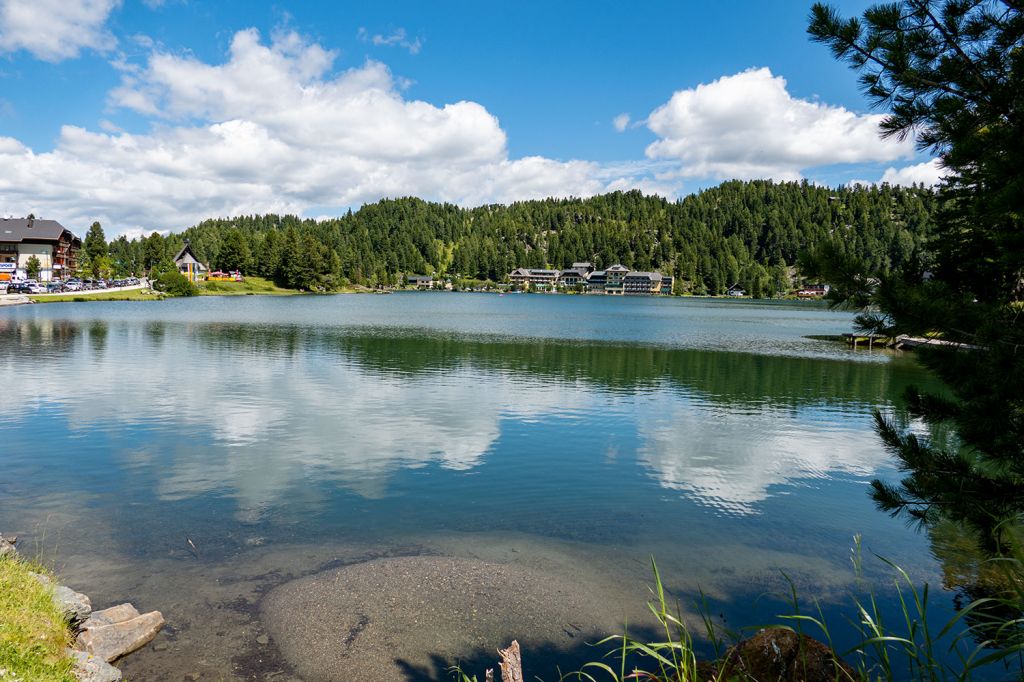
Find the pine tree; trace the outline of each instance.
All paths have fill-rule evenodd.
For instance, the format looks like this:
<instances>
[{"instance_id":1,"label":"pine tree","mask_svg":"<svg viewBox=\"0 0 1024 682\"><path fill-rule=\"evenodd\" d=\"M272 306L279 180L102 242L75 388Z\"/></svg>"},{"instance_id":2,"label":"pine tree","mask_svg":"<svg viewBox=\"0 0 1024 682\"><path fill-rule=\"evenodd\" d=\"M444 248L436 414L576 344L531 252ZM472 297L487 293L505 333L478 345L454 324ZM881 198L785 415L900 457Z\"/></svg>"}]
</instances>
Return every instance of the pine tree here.
<instances>
[{"instance_id":1,"label":"pine tree","mask_svg":"<svg viewBox=\"0 0 1024 682\"><path fill-rule=\"evenodd\" d=\"M949 395L928 395L912 389L907 396L911 413L932 424L953 425L962 445L946 448L899 427L877 414L878 431L906 473L899 485L875 480L872 495L883 509L926 522L947 518L975 527L991 547L1000 547L1007 538L1005 522L1024 513L1024 349L1024 116L1024 17L1019 3L905 0L868 9L862 19L844 19L828 5L813 6L809 34L860 73L860 82L871 101L890 110L882 125L883 136L915 137L919 147L936 153L947 174L942 187L934 235L921 246L901 237L902 249L914 255L904 266L887 271L856 254L844 254L839 243L825 244L807 261L837 285L835 299L876 306L879 312L862 314L857 321L862 330L883 334L935 335L952 345L922 349L919 358L949 386Z\"/></svg>"}]
</instances>

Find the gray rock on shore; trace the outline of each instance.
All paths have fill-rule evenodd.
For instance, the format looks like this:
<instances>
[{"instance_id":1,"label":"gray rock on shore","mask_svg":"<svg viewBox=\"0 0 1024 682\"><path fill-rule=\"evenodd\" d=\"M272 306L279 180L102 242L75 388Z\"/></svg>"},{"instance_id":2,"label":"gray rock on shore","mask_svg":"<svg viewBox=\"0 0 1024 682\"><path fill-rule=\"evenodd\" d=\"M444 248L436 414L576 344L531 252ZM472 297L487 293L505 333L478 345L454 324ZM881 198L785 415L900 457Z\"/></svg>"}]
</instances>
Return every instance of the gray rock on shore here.
<instances>
[{"instance_id":1,"label":"gray rock on shore","mask_svg":"<svg viewBox=\"0 0 1024 682\"><path fill-rule=\"evenodd\" d=\"M123 604L97 613L85 623L89 626L83 628L76 643L76 647L106 661L111 662L144 646L154 639L165 623L163 616L158 610L138 616L138 612L131 604Z\"/></svg>"},{"instance_id":2,"label":"gray rock on shore","mask_svg":"<svg viewBox=\"0 0 1024 682\"><path fill-rule=\"evenodd\" d=\"M63 585L58 585L54 587L53 597L54 601L61 609L71 624L76 624L84 622L89 616L92 610L90 598Z\"/></svg>"},{"instance_id":3,"label":"gray rock on shore","mask_svg":"<svg viewBox=\"0 0 1024 682\"><path fill-rule=\"evenodd\" d=\"M6 538L0 533L0 557L9 556L15 557L19 555L15 545L17 538L16 536L11 536Z\"/></svg>"},{"instance_id":4,"label":"gray rock on shore","mask_svg":"<svg viewBox=\"0 0 1024 682\"><path fill-rule=\"evenodd\" d=\"M125 603L101 610L92 612L89 618L82 623L81 630L86 630L123 622L139 617L141 615L137 609L130 603Z\"/></svg>"},{"instance_id":5,"label":"gray rock on shore","mask_svg":"<svg viewBox=\"0 0 1024 682\"><path fill-rule=\"evenodd\" d=\"M73 675L81 682L119 682L122 678L122 672L101 658L83 651L68 649L68 655L74 659Z\"/></svg>"}]
</instances>

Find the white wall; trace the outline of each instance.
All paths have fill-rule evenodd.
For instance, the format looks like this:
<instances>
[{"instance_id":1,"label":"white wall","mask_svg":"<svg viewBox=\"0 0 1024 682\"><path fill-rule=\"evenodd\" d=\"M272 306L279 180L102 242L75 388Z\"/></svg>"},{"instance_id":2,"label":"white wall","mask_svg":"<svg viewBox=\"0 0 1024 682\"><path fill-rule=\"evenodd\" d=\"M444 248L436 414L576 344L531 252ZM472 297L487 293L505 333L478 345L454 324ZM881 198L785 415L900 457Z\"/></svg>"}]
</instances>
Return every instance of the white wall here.
<instances>
[{"instance_id":1,"label":"white wall","mask_svg":"<svg viewBox=\"0 0 1024 682\"><path fill-rule=\"evenodd\" d=\"M28 260L34 255L40 260L40 268L38 280L43 281L50 281L53 277L53 249L52 245L42 244L22 243L18 245L18 268L20 272L26 273Z\"/></svg>"}]
</instances>

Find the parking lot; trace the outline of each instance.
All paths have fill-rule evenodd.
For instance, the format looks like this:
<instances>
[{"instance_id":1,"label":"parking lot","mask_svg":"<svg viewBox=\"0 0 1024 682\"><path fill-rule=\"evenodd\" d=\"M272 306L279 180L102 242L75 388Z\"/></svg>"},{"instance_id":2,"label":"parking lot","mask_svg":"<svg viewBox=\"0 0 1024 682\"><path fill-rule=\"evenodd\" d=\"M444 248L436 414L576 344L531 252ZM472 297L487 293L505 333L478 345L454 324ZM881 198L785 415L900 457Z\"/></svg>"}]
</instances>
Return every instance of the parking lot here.
<instances>
[{"instance_id":1,"label":"parking lot","mask_svg":"<svg viewBox=\"0 0 1024 682\"><path fill-rule=\"evenodd\" d=\"M99 279L83 279L73 278L63 281L40 282L33 280L5 283L0 282L0 295L37 295L113 291L141 288L146 285L145 280L133 277L128 278L107 280Z\"/></svg>"}]
</instances>

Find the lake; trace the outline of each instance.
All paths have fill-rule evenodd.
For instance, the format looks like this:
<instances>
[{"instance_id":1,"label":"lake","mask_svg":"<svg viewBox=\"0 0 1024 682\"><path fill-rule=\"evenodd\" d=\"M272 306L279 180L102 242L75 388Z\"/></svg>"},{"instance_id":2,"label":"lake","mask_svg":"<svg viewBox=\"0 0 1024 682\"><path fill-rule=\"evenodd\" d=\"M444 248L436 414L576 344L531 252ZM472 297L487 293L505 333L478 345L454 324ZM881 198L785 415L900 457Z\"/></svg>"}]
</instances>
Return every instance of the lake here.
<instances>
[{"instance_id":1,"label":"lake","mask_svg":"<svg viewBox=\"0 0 1024 682\"><path fill-rule=\"evenodd\" d=\"M457 660L482 666L511 635L523 642L530 673L555 680L554 669L601 655L584 643L620 631L624 620L643 629L653 557L686 611L702 591L725 628L757 625L789 610L783 598L791 579L808 605L817 597L839 631L857 584L850 559L857 533L867 549L901 564L917 579L941 586L944 567L930 537L876 510L868 495L871 478L899 478L872 428L875 407L906 422L899 400L907 385L934 385L912 356L862 350L808 337L849 332L853 316L815 304L576 296L419 293L380 296L210 297L153 302L63 303L0 309L0 360L6 383L0 483L0 530L23 535L22 551L40 555L100 607L126 600L163 612L169 624L154 646L125 659L123 669L132 679L161 679L193 673L212 679L344 679L346 665L373 666L380 679L449 679L443 667ZM866 559L867 579L884 591L892 572ZM952 592L936 594L936 620L952 614ZM325 575L348 591L303 603L303 595L325 594Z\"/></svg>"}]
</instances>

